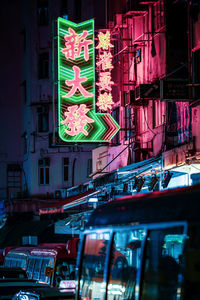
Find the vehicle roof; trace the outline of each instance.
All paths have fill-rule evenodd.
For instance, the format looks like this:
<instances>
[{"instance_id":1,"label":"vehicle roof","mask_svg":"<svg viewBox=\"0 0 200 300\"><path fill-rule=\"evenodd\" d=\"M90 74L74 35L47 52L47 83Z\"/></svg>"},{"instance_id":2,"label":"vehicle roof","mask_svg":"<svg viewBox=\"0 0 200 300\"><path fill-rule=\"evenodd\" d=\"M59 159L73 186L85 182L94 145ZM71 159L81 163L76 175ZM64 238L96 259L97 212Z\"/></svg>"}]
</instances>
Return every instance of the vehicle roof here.
<instances>
[{"instance_id":1,"label":"vehicle roof","mask_svg":"<svg viewBox=\"0 0 200 300\"><path fill-rule=\"evenodd\" d=\"M0 281L0 299L12 299L12 298L19 290L26 289L36 290L40 288L48 288L49 286L45 284L39 283L37 281L30 279L3 279L1 280Z\"/></svg>"},{"instance_id":2,"label":"vehicle roof","mask_svg":"<svg viewBox=\"0 0 200 300\"><path fill-rule=\"evenodd\" d=\"M18 253L24 253L25 256L27 253L27 256L34 247L32 246L21 246L19 247L12 247L12 248L8 250L7 255L6 253L5 257L11 255L9 254Z\"/></svg>"},{"instance_id":3,"label":"vehicle roof","mask_svg":"<svg viewBox=\"0 0 200 300\"><path fill-rule=\"evenodd\" d=\"M46 284L37 282L36 280L25 278L6 278L4 279L0 279L0 288L4 286L21 286L19 287L23 286L26 287L24 286L33 287L31 286L35 287L39 286L44 287L48 285Z\"/></svg>"},{"instance_id":4,"label":"vehicle roof","mask_svg":"<svg viewBox=\"0 0 200 300\"><path fill-rule=\"evenodd\" d=\"M20 271L24 272L26 271L22 268L20 267L12 267L4 266L0 266L0 272L8 271L7 272L17 271L21 272Z\"/></svg>"},{"instance_id":5,"label":"vehicle roof","mask_svg":"<svg viewBox=\"0 0 200 300\"><path fill-rule=\"evenodd\" d=\"M171 221L200 221L200 216L199 212L200 206L200 187L198 184L197 186L182 188L183 189L168 190L164 192L156 192L140 195L139 197L135 196L129 197L123 200L111 201L98 207L91 215L86 226L86 228L99 226L135 223L151 223Z\"/></svg>"},{"instance_id":6,"label":"vehicle roof","mask_svg":"<svg viewBox=\"0 0 200 300\"><path fill-rule=\"evenodd\" d=\"M47 287L45 288L41 287L39 288L34 290L30 289L23 290L22 288L21 293L22 294L31 293L33 295L40 295L41 298L39 299L48 299L46 300L53 299L68 299L66 298L73 299L74 297L74 292L62 292L58 289L60 288L52 287Z\"/></svg>"},{"instance_id":7,"label":"vehicle roof","mask_svg":"<svg viewBox=\"0 0 200 300\"><path fill-rule=\"evenodd\" d=\"M38 245L38 246L33 248L30 252L30 256L41 256L53 257L62 258L66 258L68 257L68 253L66 248L66 244L58 244L52 243L54 244L44 244Z\"/></svg>"}]
</instances>

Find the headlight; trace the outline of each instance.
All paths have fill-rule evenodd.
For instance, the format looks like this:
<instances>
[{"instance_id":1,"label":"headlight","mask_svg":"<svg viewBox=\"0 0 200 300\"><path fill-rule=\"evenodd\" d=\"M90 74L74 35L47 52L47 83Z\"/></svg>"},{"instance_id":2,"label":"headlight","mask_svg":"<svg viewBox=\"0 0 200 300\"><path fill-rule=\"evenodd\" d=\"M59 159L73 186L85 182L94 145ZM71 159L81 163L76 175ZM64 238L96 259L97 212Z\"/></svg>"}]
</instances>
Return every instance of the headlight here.
<instances>
[{"instance_id":1,"label":"headlight","mask_svg":"<svg viewBox=\"0 0 200 300\"><path fill-rule=\"evenodd\" d=\"M39 295L28 292L25 292L21 291L12 299L21 300L39 300Z\"/></svg>"}]
</instances>

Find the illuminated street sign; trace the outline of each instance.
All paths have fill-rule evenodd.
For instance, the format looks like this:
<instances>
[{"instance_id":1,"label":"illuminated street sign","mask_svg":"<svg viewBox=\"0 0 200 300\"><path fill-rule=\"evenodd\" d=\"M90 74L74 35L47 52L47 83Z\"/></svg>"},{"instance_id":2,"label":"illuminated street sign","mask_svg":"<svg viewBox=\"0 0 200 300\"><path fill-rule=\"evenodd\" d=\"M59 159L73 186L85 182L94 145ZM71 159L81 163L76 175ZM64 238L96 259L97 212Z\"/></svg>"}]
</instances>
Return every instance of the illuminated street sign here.
<instances>
[{"instance_id":1,"label":"illuminated street sign","mask_svg":"<svg viewBox=\"0 0 200 300\"><path fill-rule=\"evenodd\" d=\"M99 110L104 111L104 112L112 109L112 107L114 103L112 99L112 85L114 84L113 80L112 82L111 73L112 68L113 70L111 49L114 47L111 43L110 38L110 33L108 30L104 33L105 32L99 32L98 37L98 43L96 47L98 51L97 61L96 63L98 76L98 80L97 84L98 88L97 94L98 94L97 98L98 100L96 104L99 108Z\"/></svg>"},{"instance_id":2,"label":"illuminated street sign","mask_svg":"<svg viewBox=\"0 0 200 300\"><path fill-rule=\"evenodd\" d=\"M94 20L92 19L79 24L77 24L62 18L58 18L58 112L59 134L60 138L66 142L109 142L119 130L119 126L109 113L95 113L95 63L94 40ZM110 90L112 82L108 74L104 73L100 89ZM109 99L109 91L107 96L108 100L102 99L101 101L106 102L107 107L109 108L113 99ZM107 63L104 59L104 65L109 64L109 58L107 58Z\"/></svg>"}]
</instances>

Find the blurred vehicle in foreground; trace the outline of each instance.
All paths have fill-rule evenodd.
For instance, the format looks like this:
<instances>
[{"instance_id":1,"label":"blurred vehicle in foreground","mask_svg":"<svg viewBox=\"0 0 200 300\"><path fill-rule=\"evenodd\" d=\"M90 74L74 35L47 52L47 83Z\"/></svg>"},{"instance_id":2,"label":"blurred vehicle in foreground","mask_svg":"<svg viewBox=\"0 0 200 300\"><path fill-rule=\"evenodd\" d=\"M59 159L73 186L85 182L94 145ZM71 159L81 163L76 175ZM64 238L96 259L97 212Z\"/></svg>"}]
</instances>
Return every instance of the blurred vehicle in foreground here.
<instances>
[{"instance_id":1,"label":"blurred vehicle in foreground","mask_svg":"<svg viewBox=\"0 0 200 300\"><path fill-rule=\"evenodd\" d=\"M191 186L173 190L161 191L140 195L126 196L123 200L119 198L103 205L94 210L89 219L85 230L81 235L79 252L76 271L77 279L77 286L75 299L121 300L128 299L153 300L195 300L200 299L200 204L200 186Z\"/></svg>"},{"instance_id":2,"label":"blurred vehicle in foreground","mask_svg":"<svg viewBox=\"0 0 200 300\"><path fill-rule=\"evenodd\" d=\"M54 287L50 287L48 288L43 288L35 290L31 290L21 291L15 294L12 298L12 300L70 300L68 299L73 300L74 298L74 293L70 293L68 292L67 294L59 290L58 288Z\"/></svg>"},{"instance_id":3,"label":"blurred vehicle in foreground","mask_svg":"<svg viewBox=\"0 0 200 300\"><path fill-rule=\"evenodd\" d=\"M11 278L16 279L14 278L24 279L28 278L27 274L25 270L19 267L12 268L6 267L1 266L0 269L0 280L2 279Z\"/></svg>"},{"instance_id":4,"label":"blurred vehicle in foreground","mask_svg":"<svg viewBox=\"0 0 200 300\"><path fill-rule=\"evenodd\" d=\"M14 279L12 278L3 278L5 279L0 279L0 300L5 300L12 299L12 298L18 291L26 289L35 290L35 291L41 288L48 288L48 285L47 285L43 283L36 282L35 280L32 280L24 278L23 279L19 278Z\"/></svg>"},{"instance_id":5,"label":"blurred vehicle in foreground","mask_svg":"<svg viewBox=\"0 0 200 300\"><path fill-rule=\"evenodd\" d=\"M46 283L52 286L58 287L61 280L74 280L75 272L76 260L77 256L79 239L77 238L73 238L68 240L67 244L65 243L44 243L34 247L19 247L11 249L7 254L4 261L4 266L13 267L19 266L23 268L27 271L28 277L30 279L38 280Z\"/></svg>"}]
</instances>

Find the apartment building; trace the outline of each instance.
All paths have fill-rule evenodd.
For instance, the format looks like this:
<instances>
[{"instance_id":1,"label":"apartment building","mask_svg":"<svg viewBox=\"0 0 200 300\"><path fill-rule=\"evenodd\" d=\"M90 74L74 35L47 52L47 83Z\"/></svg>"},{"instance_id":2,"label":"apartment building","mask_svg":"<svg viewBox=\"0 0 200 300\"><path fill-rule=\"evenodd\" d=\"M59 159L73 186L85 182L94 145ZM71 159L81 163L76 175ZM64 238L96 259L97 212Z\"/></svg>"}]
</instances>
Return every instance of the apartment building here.
<instances>
[{"instance_id":1,"label":"apartment building","mask_svg":"<svg viewBox=\"0 0 200 300\"><path fill-rule=\"evenodd\" d=\"M129 190L135 193L134 176L140 174L143 182L141 192L148 191L148 186L152 179L152 175L158 179L157 189L163 189L162 182L167 175L170 180L171 187L191 184L191 179L186 167L180 170L175 170L178 165L185 165L186 156L193 151L195 146L192 131L191 109L190 105L191 99L188 86L188 37L187 33L188 23L188 3L184 1L147 1L141 1L126 1L120 2L121 6L114 10L115 2L110 3L111 7L109 18L109 24L116 47L114 55L114 63L113 76L115 84L113 91L114 102L113 115L118 117L121 128L120 133L113 139L114 143L120 141L120 146L114 145L93 150L93 163L94 175L100 174L101 170L111 172L119 168L119 178L121 173L131 171L131 175L134 179L132 185L130 180L126 178ZM137 163L148 162L149 158L149 169L145 166L144 170L138 171ZM152 159L158 157L159 164L152 168ZM171 175L168 171L173 169L174 175L171 180ZM132 169L125 167L132 163ZM103 163L103 159L107 154L107 160ZM121 191L124 189L120 181ZM102 167L97 170L100 164Z\"/></svg>"},{"instance_id":2,"label":"apartment building","mask_svg":"<svg viewBox=\"0 0 200 300\"><path fill-rule=\"evenodd\" d=\"M20 37L23 63L20 87L23 116L21 139L23 150L23 157L19 167L11 164L7 171L8 180L13 174L20 178L18 187L7 184L8 198L17 197L21 199L31 197L31 203L36 203L36 199L45 199L49 203L75 193L85 192L89 186L96 190L100 190L99 196L104 198L127 193L140 193L193 184L198 176L199 122L198 88L199 81L199 1L147 0L106 1L102 3L87 0L67 1L40 0L22 1L22 12ZM96 37L101 30L110 34L112 46L112 66L110 74L112 78L112 108L109 112L120 126L120 130L108 144L96 144L88 146L84 144L67 144L60 139L58 134L57 103L57 44L56 21L60 17L78 23L94 17ZM138 188L138 178L140 183ZM41 207L41 203L36 206Z\"/></svg>"}]
</instances>

